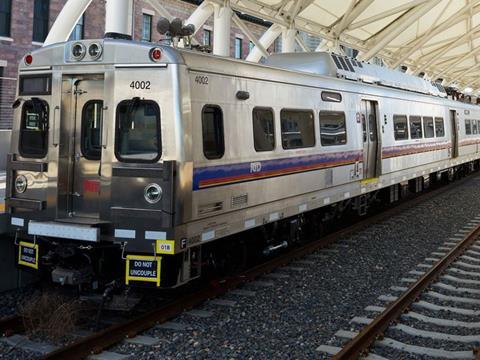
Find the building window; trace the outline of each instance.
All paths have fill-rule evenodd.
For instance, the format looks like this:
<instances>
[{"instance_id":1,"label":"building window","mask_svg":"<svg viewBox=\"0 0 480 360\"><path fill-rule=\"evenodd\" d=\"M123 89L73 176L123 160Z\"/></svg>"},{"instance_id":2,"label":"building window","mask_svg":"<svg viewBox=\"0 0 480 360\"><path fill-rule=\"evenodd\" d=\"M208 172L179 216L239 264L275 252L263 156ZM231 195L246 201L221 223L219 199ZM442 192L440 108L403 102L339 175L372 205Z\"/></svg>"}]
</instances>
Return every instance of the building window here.
<instances>
[{"instance_id":1,"label":"building window","mask_svg":"<svg viewBox=\"0 0 480 360\"><path fill-rule=\"evenodd\" d=\"M49 0L35 0L34 5L34 10L33 33L33 41L38 42L44 42L47 36L49 28Z\"/></svg>"},{"instance_id":2,"label":"building window","mask_svg":"<svg viewBox=\"0 0 480 360\"><path fill-rule=\"evenodd\" d=\"M0 36L10 37L11 17L11 0L4 0L0 1Z\"/></svg>"},{"instance_id":3,"label":"building window","mask_svg":"<svg viewBox=\"0 0 480 360\"><path fill-rule=\"evenodd\" d=\"M205 105L202 111L202 124L203 146L203 150L204 154L207 159L218 159L224 156L225 148L224 138L223 117L223 113L220 107L216 105Z\"/></svg>"},{"instance_id":4,"label":"building window","mask_svg":"<svg viewBox=\"0 0 480 360\"><path fill-rule=\"evenodd\" d=\"M86 15L82 15L75 26L69 38L69 41L82 40L84 37L84 16Z\"/></svg>"},{"instance_id":5,"label":"building window","mask_svg":"<svg viewBox=\"0 0 480 360\"><path fill-rule=\"evenodd\" d=\"M212 43L212 31L207 29L204 29L203 38L203 45L206 46L211 47Z\"/></svg>"},{"instance_id":6,"label":"building window","mask_svg":"<svg viewBox=\"0 0 480 360\"><path fill-rule=\"evenodd\" d=\"M152 42L152 16L147 14L143 14L142 33L142 41Z\"/></svg>"},{"instance_id":7,"label":"building window","mask_svg":"<svg viewBox=\"0 0 480 360\"><path fill-rule=\"evenodd\" d=\"M241 38L236 37L235 40L235 58L238 59L242 59L242 44L243 42Z\"/></svg>"},{"instance_id":8,"label":"building window","mask_svg":"<svg viewBox=\"0 0 480 360\"><path fill-rule=\"evenodd\" d=\"M255 46L255 45L251 40L249 43L249 53L252 52L252 51Z\"/></svg>"}]
</instances>

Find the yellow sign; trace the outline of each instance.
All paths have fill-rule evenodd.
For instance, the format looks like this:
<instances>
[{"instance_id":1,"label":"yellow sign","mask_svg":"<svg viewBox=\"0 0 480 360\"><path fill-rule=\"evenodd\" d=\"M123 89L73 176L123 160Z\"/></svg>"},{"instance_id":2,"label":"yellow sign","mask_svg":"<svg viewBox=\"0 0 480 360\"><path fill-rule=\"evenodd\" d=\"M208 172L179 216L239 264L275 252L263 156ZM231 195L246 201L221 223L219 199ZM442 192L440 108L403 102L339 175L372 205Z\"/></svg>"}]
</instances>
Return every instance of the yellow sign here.
<instances>
[{"instance_id":1,"label":"yellow sign","mask_svg":"<svg viewBox=\"0 0 480 360\"><path fill-rule=\"evenodd\" d=\"M21 241L19 244L18 259L18 264L36 269L38 270L38 266L39 248L38 244L34 244L26 242Z\"/></svg>"},{"instance_id":2,"label":"yellow sign","mask_svg":"<svg viewBox=\"0 0 480 360\"><path fill-rule=\"evenodd\" d=\"M155 282L160 287L161 273L161 257L148 256L132 255L127 255L126 268L126 284L128 285L130 281Z\"/></svg>"},{"instance_id":3,"label":"yellow sign","mask_svg":"<svg viewBox=\"0 0 480 360\"><path fill-rule=\"evenodd\" d=\"M175 241L171 240L157 240L156 243L156 252L160 254L169 254L173 255L175 250Z\"/></svg>"}]
</instances>

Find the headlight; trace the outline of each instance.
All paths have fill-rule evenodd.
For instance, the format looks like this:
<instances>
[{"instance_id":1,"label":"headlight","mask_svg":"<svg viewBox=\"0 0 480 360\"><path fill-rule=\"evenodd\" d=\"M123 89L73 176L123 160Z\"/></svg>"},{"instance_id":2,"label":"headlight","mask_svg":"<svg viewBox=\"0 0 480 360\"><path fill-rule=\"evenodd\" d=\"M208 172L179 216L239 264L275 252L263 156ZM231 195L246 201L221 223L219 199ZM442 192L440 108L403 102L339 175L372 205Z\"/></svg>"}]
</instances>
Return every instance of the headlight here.
<instances>
[{"instance_id":1,"label":"headlight","mask_svg":"<svg viewBox=\"0 0 480 360\"><path fill-rule=\"evenodd\" d=\"M85 45L81 43L74 43L72 47L72 56L75 60L79 61L83 59L85 57L86 51Z\"/></svg>"},{"instance_id":2,"label":"headlight","mask_svg":"<svg viewBox=\"0 0 480 360\"><path fill-rule=\"evenodd\" d=\"M151 204L155 204L159 202L161 200L163 192L161 187L157 184L152 183L152 184L147 185L144 190L144 196L146 201Z\"/></svg>"},{"instance_id":3,"label":"headlight","mask_svg":"<svg viewBox=\"0 0 480 360\"><path fill-rule=\"evenodd\" d=\"M100 43L96 42L94 42L89 46L88 51L89 55L92 59L93 60L97 60L102 55L103 49Z\"/></svg>"},{"instance_id":4,"label":"headlight","mask_svg":"<svg viewBox=\"0 0 480 360\"><path fill-rule=\"evenodd\" d=\"M15 179L15 188L17 193L23 193L26 191L28 183L27 184L27 179L25 176L21 175Z\"/></svg>"}]
</instances>

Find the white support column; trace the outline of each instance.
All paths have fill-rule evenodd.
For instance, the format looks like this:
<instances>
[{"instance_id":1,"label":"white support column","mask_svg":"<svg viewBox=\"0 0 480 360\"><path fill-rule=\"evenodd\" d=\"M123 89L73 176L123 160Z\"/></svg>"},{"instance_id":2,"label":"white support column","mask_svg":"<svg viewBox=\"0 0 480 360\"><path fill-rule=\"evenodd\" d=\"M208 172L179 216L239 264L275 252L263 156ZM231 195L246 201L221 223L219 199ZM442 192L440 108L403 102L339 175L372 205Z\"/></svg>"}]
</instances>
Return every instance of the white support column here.
<instances>
[{"instance_id":1,"label":"white support column","mask_svg":"<svg viewBox=\"0 0 480 360\"><path fill-rule=\"evenodd\" d=\"M213 54L221 56L230 56L230 43L231 21L232 16L233 12L231 8L226 3L225 6L215 6L214 17L214 35Z\"/></svg>"},{"instance_id":2,"label":"white support column","mask_svg":"<svg viewBox=\"0 0 480 360\"><path fill-rule=\"evenodd\" d=\"M195 30L194 35L198 32L212 14L213 14L215 9L213 4L207 1L203 1L201 5L196 8L195 10L185 22L185 26L191 24L195 26Z\"/></svg>"},{"instance_id":3,"label":"white support column","mask_svg":"<svg viewBox=\"0 0 480 360\"><path fill-rule=\"evenodd\" d=\"M92 0L69 0L64 6L57 18L50 31L45 41L43 46L45 46L60 42L66 41L69 37L73 29L80 18L90 4Z\"/></svg>"},{"instance_id":4,"label":"white support column","mask_svg":"<svg viewBox=\"0 0 480 360\"><path fill-rule=\"evenodd\" d=\"M265 48L263 49L268 49L282 32L282 28L278 25L274 24L265 32L259 40L259 43ZM254 47L245 60L253 62L259 62L263 54L257 47Z\"/></svg>"},{"instance_id":5,"label":"white support column","mask_svg":"<svg viewBox=\"0 0 480 360\"><path fill-rule=\"evenodd\" d=\"M289 28L284 28L282 31L282 53L288 53L295 52L296 42L296 36L297 32L295 29Z\"/></svg>"},{"instance_id":6,"label":"white support column","mask_svg":"<svg viewBox=\"0 0 480 360\"><path fill-rule=\"evenodd\" d=\"M119 35L132 38L133 3L133 0L106 0L105 34L115 35Z\"/></svg>"}]
</instances>

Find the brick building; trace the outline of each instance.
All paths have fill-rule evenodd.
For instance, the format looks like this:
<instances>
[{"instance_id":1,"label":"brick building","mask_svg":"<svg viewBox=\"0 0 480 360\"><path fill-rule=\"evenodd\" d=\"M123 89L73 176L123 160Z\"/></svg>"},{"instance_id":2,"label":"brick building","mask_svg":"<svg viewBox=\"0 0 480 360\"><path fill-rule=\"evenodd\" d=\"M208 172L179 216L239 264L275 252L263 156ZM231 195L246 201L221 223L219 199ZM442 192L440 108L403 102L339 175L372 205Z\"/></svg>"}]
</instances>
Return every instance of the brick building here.
<instances>
[{"instance_id":1,"label":"brick building","mask_svg":"<svg viewBox=\"0 0 480 360\"><path fill-rule=\"evenodd\" d=\"M18 63L26 53L41 46L66 0L0 0L0 129L7 129L11 127L12 117L11 104L14 100ZM149 4L142 0L134 0L134 31L133 36L135 40L156 42L164 37L156 31L156 26L159 16ZM94 0L78 23L70 36L71 39L94 38L102 38L104 34L104 27L105 7L104 0ZM189 16L202 1L157 0L172 16L187 20ZM231 40L231 57L246 58L252 46L249 40L232 21ZM196 34L196 38L200 44L213 46L213 21L211 17L206 23ZM270 24L254 18L246 18L246 23L252 33L258 38Z\"/></svg>"}]
</instances>

